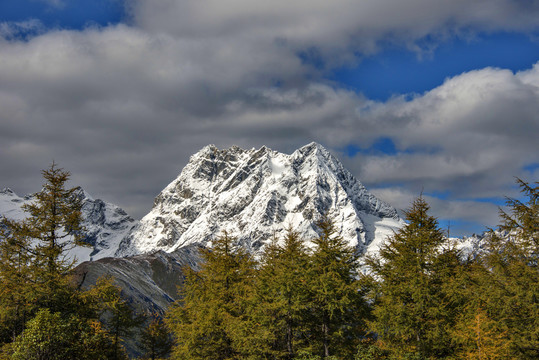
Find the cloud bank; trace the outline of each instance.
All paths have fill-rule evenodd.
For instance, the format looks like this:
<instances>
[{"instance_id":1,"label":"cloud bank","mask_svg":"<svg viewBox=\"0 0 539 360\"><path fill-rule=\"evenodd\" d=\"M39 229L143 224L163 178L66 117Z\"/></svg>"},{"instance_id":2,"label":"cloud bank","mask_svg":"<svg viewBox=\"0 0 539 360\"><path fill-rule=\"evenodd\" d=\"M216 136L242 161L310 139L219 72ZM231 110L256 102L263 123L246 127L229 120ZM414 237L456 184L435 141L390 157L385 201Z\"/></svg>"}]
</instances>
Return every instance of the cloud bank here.
<instances>
[{"instance_id":1,"label":"cloud bank","mask_svg":"<svg viewBox=\"0 0 539 360\"><path fill-rule=\"evenodd\" d=\"M437 2L422 0L354 1L350 0L320 1L151 1L133 0L125 2L130 14L126 23L80 30L44 29L25 39L16 36L27 27L39 28L39 22L0 23L0 144L1 184L22 194L39 189L39 170L54 160L73 173L73 181L105 200L117 203L139 218L149 211L154 196L182 170L190 155L205 145L257 147L265 145L286 153L313 140L330 147L368 187L379 187L379 193L396 206L407 206L403 200L421 191L451 194L449 199L432 198L437 216L466 217L492 227L496 217L496 206L473 200L512 194L513 175L537 180L537 173L523 168L538 161L536 135L539 131L539 65L518 73L496 68L480 69L456 76L424 94L408 94L380 103L326 80L327 71L346 63L355 63L391 43L425 54L447 39L494 31L535 31L539 25L539 4L529 1L457 1ZM365 149L382 137L391 139L397 150L395 154L361 153L351 158L338 151L351 143Z\"/></svg>"}]
</instances>

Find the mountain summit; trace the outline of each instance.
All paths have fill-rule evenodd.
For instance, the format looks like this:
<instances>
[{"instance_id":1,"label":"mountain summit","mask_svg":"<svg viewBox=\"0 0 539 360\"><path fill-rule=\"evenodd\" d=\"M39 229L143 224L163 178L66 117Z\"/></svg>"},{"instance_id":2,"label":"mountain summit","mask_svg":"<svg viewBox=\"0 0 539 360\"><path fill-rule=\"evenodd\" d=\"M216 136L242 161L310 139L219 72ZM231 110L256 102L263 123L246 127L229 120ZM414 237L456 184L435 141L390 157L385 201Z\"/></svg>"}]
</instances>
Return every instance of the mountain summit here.
<instances>
[{"instance_id":1,"label":"mountain summit","mask_svg":"<svg viewBox=\"0 0 539 360\"><path fill-rule=\"evenodd\" d=\"M123 256L162 250L169 252L184 246L197 243L210 246L213 239L225 231L242 245L252 251L256 251L268 240L274 236L280 237L287 227L291 227L308 240L317 236L315 223L324 213L333 219L341 235L360 251L365 252L369 246L381 241L395 229L401 227L403 223L396 210L373 195L322 146L312 142L289 155L277 152L265 147L258 149L245 150L236 146L221 150L212 145L208 145L192 156L180 175L156 197L153 208L122 242L116 256Z\"/></svg>"}]
</instances>

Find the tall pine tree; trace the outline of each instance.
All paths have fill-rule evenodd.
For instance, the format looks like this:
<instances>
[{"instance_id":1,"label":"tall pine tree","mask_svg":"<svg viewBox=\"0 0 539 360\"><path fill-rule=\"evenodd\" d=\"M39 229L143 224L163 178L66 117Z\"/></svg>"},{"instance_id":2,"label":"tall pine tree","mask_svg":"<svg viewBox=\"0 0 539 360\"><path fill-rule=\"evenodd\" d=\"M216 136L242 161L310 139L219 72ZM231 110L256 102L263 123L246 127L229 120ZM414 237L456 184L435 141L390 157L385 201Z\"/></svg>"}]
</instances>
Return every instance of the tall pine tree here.
<instances>
[{"instance_id":1,"label":"tall pine tree","mask_svg":"<svg viewBox=\"0 0 539 360\"><path fill-rule=\"evenodd\" d=\"M358 256L355 249L349 245L338 233L333 222L329 218L325 217L317 224L320 230L320 236L312 240L315 247L311 256L308 274L308 282L310 299L311 353L320 355L324 359L334 355L343 358L351 358L356 349L358 343L361 336L365 335L366 329L365 321L367 314L367 306L360 291L358 279Z\"/></svg>"},{"instance_id":2,"label":"tall pine tree","mask_svg":"<svg viewBox=\"0 0 539 360\"><path fill-rule=\"evenodd\" d=\"M23 208L29 216L21 221L3 219L0 228L0 339L2 346L1 355L30 359L44 358L39 354L60 353L70 354L69 358L101 358L113 350L112 338L98 320L102 312L104 304L101 298L101 293L113 291L119 298L119 290L111 285L97 286L88 291L82 291L76 287L69 274L73 264L72 260L66 258L65 249L80 242L82 235L80 203L75 193L76 188L66 189L65 185L69 178L69 173L59 168L53 163L49 169L42 171L45 182L41 192L34 195L34 201ZM64 333L52 338L50 333L55 329ZM50 343L41 341L42 337L51 339ZM122 357L126 354L121 349Z\"/></svg>"},{"instance_id":3,"label":"tall pine tree","mask_svg":"<svg viewBox=\"0 0 539 360\"><path fill-rule=\"evenodd\" d=\"M451 351L449 331L454 313L450 297L444 285L459 268L458 254L452 249L445 249L443 246L446 240L443 232L439 227L436 219L428 214L429 206L421 196L414 201L411 208L404 213L407 225L390 237L380 250L378 258L371 257L366 260L371 269L373 277L377 282L375 307L373 313L375 317L371 324L372 329L377 333L385 346L398 356L407 356L415 354L423 358L439 358L448 355Z\"/></svg>"},{"instance_id":4,"label":"tall pine tree","mask_svg":"<svg viewBox=\"0 0 539 360\"><path fill-rule=\"evenodd\" d=\"M261 258L261 265L257 274L255 303L253 305L252 315L257 322L261 322L267 331L269 352L274 359L293 359L299 349L305 347L307 328L309 294L307 284L307 272L309 259L306 248L298 233L289 228L280 245L276 238L266 246Z\"/></svg>"},{"instance_id":5,"label":"tall pine tree","mask_svg":"<svg viewBox=\"0 0 539 360\"><path fill-rule=\"evenodd\" d=\"M0 317L4 336L2 341L8 341L5 335L10 332L11 341L23 330L25 322L41 307L49 308L53 312L64 311L71 306L76 306L72 301L69 279L66 275L72 266L72 262L64 258L64 249L75 242L79 242L82 235L80 203L75 195L75 189L66 189L65 185L69 178L69 173L59 168L53 163L49 169L42 171L45 182L41 191L35 194L33 202L22 207L28 215L26 219L19 221L3 219L1 228L0 255L0 277L3 286L0 292L0 301L3 305Z\"/></svg>"},{"instance_id":6,"label":"tall pine tree","mask_svg":"<svg viewBox=\"0 0 539 360\"><path fill-rule=\"evenodd\" d=\"M251 327L247 312L249 295L252 291L252 283L254 279L254 263L249 254L242 248L234 245L234 239L225 234L214 241L212 250L202 250L202 263L200 271L195 271L186 267L186 278L181 292L182 298L170 308L167 317L167 322L176 339L176 344L173 349L172 355L173 359L208 359L225 360L246 357L249 352L253 350L247 340L250 336L251 332L256 330Z\"/></svg>"},{"instance_id":7,"label":"tall pine tree","mask_svg":"<svg viewBox=\"0 0 539 360\"><path fill-rule=\"evenodd\" d=\"M497 327L509 337L511 345L511 355L520 359L537 359L539 355L539 270L538 266L539 256L539 183L529 184L519 179L517 181L526 200L508 198L506 203L508 211L500 210L501 223L499 228L501 232L491 231L487 238L489 251L481 257L484 268L477 293L482 300L482 307L489 319L497 322Z\"/></svg>"},{"instance_id":8,"label":"tall pine tree","mask_svg":"<svg viewBox=\"0 0 539 360\"><path fill-rule=\"evenodd\" d=\"M32 254L30 251L30 241L20 230L20 226L17 222L6 219L2 219L2 224L0 224L0 340L0 344L14 341L17 335L21 333L27 320L29 320L29 316L35 311L35 307L30 301L33 297L34 293L33 286L35 282L34 276L31 270L32 260Z\"/></svg>"},{"instance_id":9,"label":"tall pine tree","mask_svg":"<svg viewBox=\"0 0 539 360\"><path fill-rule=\"evenodd\" d=\"M23 210L29 215L22 223L17 224L18 228L13 232L30 240L31 247L32 261L31 265L35 284L34 288L37 292L38 306L48 308L52 311L64 311L69 302L70 293L67 274L72 268L75 260L66 258L66 250L78 244L82 244L83 231L81 213L81 203L76 194L77 188L66 188L66 184L70 177L70 173L58 167L53 163L48 169L41 171L45 182L41 191L33 195L36 200L23 206Z\"/></svg>"}]
</instances>

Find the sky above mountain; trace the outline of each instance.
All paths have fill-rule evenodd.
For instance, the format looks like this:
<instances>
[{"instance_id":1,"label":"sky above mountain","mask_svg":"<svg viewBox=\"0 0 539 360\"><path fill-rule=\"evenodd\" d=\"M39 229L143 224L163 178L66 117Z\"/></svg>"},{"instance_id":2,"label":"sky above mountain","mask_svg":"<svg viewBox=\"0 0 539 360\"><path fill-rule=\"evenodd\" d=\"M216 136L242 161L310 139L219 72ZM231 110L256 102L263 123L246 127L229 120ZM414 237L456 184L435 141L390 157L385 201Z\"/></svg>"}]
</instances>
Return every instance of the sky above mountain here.
<instances>
[{"instance_id":1,"label":"sky above mountain","mask_svg":"<svg viewBox=\"0 0 539 360\"><path fill-rule=\"evenodd\" d=\"M400 209L408 207L414 198L423 192L444 227L451 221L451 235L470 234L498 224L498 206L504 203L504 196L519 196L513 178L538 181L539 163L539 2L531 0L308 0L287 1L231 0L2 0L0 10L0 187L9 187L20 194L38 191L42 181L39 172L54 160L72 173L73 185L81 185L94 196L119 205L138 218L150 211L155 195L177 176L192 154L211 142L221 148L235 145L247 148L266 146L286 153L315 140L336 155L373 193Z\"/></svg>"}]
</instances>

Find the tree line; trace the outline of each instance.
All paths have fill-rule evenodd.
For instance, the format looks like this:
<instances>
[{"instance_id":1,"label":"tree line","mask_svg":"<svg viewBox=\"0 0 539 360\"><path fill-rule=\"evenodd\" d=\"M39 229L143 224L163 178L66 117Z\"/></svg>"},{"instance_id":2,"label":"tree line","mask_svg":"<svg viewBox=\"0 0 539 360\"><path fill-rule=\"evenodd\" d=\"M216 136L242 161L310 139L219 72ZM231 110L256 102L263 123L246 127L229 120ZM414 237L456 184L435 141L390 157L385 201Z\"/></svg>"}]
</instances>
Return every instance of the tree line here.
<instances>
[{"instance_id":1,"label":"tree line","mask_svg":"<svg viewBox=\"0 0 539 360\"><path fill-rule=\"evenodd\" d=\"M180 299L171 305L164 320L155 316L136 339L145 350L144 358L201 359L229 360L233 359L339 360L352 359L539 359L538 202L539 183L530 184L518 179L525 200L507 199L508 211L500 213L501 228L486 235L483 251L465 256L445 235L424 198L418 197L405 213L406 225L387 239L377 255L362 257L339 234L331 219L323 216L317 224L320 236L308 242L290 228L282 239L270 239L261 253L255 256L248 252L226 233L214 240L211 248L201 250L203 260L198 271L186 267ZM103 279L86 291L69 276L74 263L65 258L66 247L83 244L84 230L81 226L80 202L72 189L64 188L70 174L54 165L43 171L45 184L33 203L24 207L29 216L21 221L2 219L0 230L0 359L127 359L122 339L136 336L132 330L144 322L131 309L111 279Z\"/></svg>"},{"instance_id":2,"label":"tree line","mask_svg":"<svg viewBox=\"0 0 539 360\"><path fill-rule=\"evenodd\" d=\"M318 223L320 237L313 240L311 249L291 228L280 242L274 238L256 260L225 233L215 241L211 249L203 251L203 261L200 271L186 269L187 277L182 290L183 297L170 308L166 321L176 340L172 355L173 359L305 359L535 359L539 358L539 311L538 244L539 230L538 183L531 185L519 180L519 184L527 201L507 199L509 212L501 212L501 225L498 232L489 232L482 252L465 256L447 237L435 218L429 214L429 206L423 197L417 198L405 213L406 225L387 239L377 255L360 258L339 234L331 219L323 218ZM363 272L358 272L360 261L363 266Z\"/></svg>"}]
</instances>

